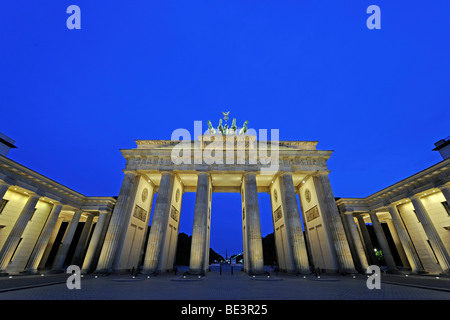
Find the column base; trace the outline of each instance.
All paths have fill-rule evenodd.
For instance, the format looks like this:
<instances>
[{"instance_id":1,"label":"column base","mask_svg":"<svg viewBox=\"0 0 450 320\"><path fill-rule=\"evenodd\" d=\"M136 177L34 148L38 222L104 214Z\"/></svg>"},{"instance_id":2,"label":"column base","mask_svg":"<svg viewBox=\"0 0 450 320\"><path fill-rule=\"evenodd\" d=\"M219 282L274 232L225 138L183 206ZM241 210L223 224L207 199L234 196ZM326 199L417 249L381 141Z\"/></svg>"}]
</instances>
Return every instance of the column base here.
<instances>
[{"instance_id":1,"label":"column base","mask_svg":"<svg viewBox=\"0 0 450 320\"><path fill-rule=\"evenodd\" d=\"M156 276L161 273L160 271L156 270L142 270L141 273L142 275L151 276Z\"/></svg>"},{"instance_id":2,"label":"column base","mask_svg":"<svg viewBox=\"0 0 450 320\"><path fill-rule=\"evenodd\" d=\"M64 270L60 269L57 270L53 269L54 270L49 270L48 273L51 274L57 274L64 273Z\"/></svg>"},{"instance_id":3,"label":"column base","mask_svg":"<svg viewBox=\"0 0 450 320\"><path fill-rule=\"evenodd\" d=\"M95 274L111 274L115 272L112 269L108 268L104 268L102 269L98 269L93 272Z\"/></svg>"},{"instance_id":4,"label":"column base","mask_svg":"<svg viewBox=\"0 0 450 320\"><path fill-rule=\"evenodd\" d=\"M187 273L187 275L198 275L203 276L207 273L206 272L205 270L200 270L202 269L198 270L192 269L192 270L190 269Z\"/></svg>"},{"instance_id":5,"label":"column base","mask_svg":"<svg viewBox=\"0 0 450 320\"><path fill-rule=\"evenodd\" d=\"M25 275L37 275L43 273L41 272L40 272L36 269L31 269L29 270L25 270L21 272L20 273L20 274Z\"/></svg>"}]
</instances>

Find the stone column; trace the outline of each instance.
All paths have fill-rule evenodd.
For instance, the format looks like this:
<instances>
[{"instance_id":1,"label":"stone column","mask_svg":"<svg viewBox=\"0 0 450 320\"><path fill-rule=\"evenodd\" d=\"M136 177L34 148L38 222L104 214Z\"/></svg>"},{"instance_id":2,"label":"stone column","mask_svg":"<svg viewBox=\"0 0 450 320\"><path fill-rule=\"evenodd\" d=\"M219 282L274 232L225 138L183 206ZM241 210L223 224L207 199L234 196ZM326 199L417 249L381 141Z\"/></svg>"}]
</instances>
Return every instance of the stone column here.
<instances>
[{"instance_id":1,"label":"stone column","mask_svg":"<svg viewBox=\"0 0 450 320\"><path fill-rule=\"evenodd\" d=\"M329 180L327 172L319 172L317 175L313 176L314 184L319 187L315 189L320 191L318 196L320 207L324 213L326 219L327 219L329 231L330 231L340 269L339 272L352 273L357 273L355 269L349 245L345 233L344 229L335 200Z\"/></svg>"},{"instance_id":2,"label":"stone column","mask_svg":"<svg viewBox=\"0 0 450 320\"><path fill-rule=\"evenodd\" d=\"M87 218L83 228L82 232L78 241L77 246L74 253L71 264L74 265L78 265L82 262L81 260L86 247L86 245L88 238L92 225L93 219L94 217L92 213L85 213L87 214Z\"/></svg>"},{"instance_id":3,"label":"stone column","mask_svg":"<svg viewBox=\"0 0 450 320\"><path fill-rule=\"evenodd\" d=\"M10 186L9 184L5 183L0 181L0 199L1 201L8 190Z\"/></svg>"},{"instance_id":4,"label":"stone column","mask_svg":"<svg viewBox=\"0 0 450 320\"><path fill-rule=\"evenodd\" d=\"M113 265L118 248L127 214L130 214L130 203L133 202L136 193L139 177L135 172L126 172L113 213L112 214L107 232L95 273L109 273L113 272Z\"/></svg>"},{"instance_id":5,"label":"stone column","mask_svg":"<svg viewBox=\"0 0 450 320\"><path fill-rule=\"evenodd\" d=\"M209 174L205 173L199 173L197 183L196 199L194 213L194 221L193 226L191 247L190 262L190 274L203 274L206 268L205 264L206 247L208 228L209 187L210 188Z\"/></svg>"},{"instance_id":6,"label":"stone column","mask_svg":"<svg viewBox=\"0 0 450 320\"><path fill-rule=\"evenodd\" d=\"M412 244L412 242L402 221L399 213L396 206L394 204L390 204L388 207L395 229L397 232L400 241L402 245L407 258L412 270L412 273L421 273L425 272L415 249Z\"/></svg>"},{"instance_id":7,"label":"stone column","mask_svg":"<svg viewBox=\"0 0 450 320\"><path fill-rule=\"evenodd\" d=\"M18 244L27 225L34 212L36 205L40 198L37 194L33 194L29 196L29 197L24 207L18 217L5 242L0 252L0 273L6 273L6 269Z\"/></svg>"},{"instance_id":8,"label":"stone column","mask_svg":"<svg viewBox=\"0 0 450 320\"><path fill-rule=\"evenodd\" d=\"M172 173L162 173L161 180L155 205L150 231L143 268L143 273L149 274L158 272L159 259L167 229L173 190L175 175Z\"/></svg>"},{"instance_id":9,"label":"stone column","mask_svg":"<svg viewBox=\"0 0 450 320\"><path fill-rule=\"evenodd\" d=\"M414 207L416 215L418 219L421 223L424 230L429 240L438 260L444 274L450 274L450 258L449 254L446 249L428 213L419 196L415 195L416 196L411 197L411 201Z\"/></svg>"},{"instance_id":10,"label":"stone column","mask_svg":"<svg viewBox=\"0 0 450 320\"><path fill-rule=\"evenodd\" d=\"M438 187L443 194L448 204L450 205L450 183L449 183L445 185L443 185Z\"/></svg>"},{"instance_id":11,"label":"stone column","mask_svg":"<svg viewBox=\"0 0 450 320\"><path fill-rule=\"evenodd\" d=\"M378 241L381 247L382 253L388 269L387 271L391 273L398 273L398 269L397 268L387 241L382 227L377 216L377 213L373 211L372 210L369 214L371 219L374 230Z\"/></svg>"},{"instance_id":12,"label":"stone column","mask_svg":"<svg viewBox=\"0 0 450 320\"><path fill-rule=\"evenodd\" d=\"M45 269L47 266L47 261L51 252L57 236L61 228L62 222L63 222L63 218L61 216L57 218L56 222L50 237L47 245L44 251L43 255L39 264L38 269Z\"/></svg>"},{"instance_id":13,"label":"stone column","mask_svg":"<svg viewBox=\"0 0 450 320\"><path fill-rule=\"evenodd\" d=\"M62 204L54 204L51 212L46 222L42 232L35 246L25 269L25 272L30 273L37 273L40 262L43 256L48 243L56 224L58 218L63 206Z\"/></svg>"},{"instance_id":14,"label":"stone column","mask_svg":"<svg viewBox=\"0 0 450 320\"><path fill-rule=\"evenodd\" d=\"M85 273L90 271L94 257L96 251L99 245L99 241L105 224L106 218L108 214L107 212L100 212L98 218L97 222L86 253L83 264L82 265L82 272Z\"/></svg>"},{"instance_id":15,"label":"stone column","mask_svg":"<svg viewBox=\"0 0 450 320\"><path fill-rule=\"evenodd\" d=\"M354 244L355 250L360 262L362 271L365 273L369 265L365 254L363 245L361 240L360 235L357 229L357 226L354 220L353 214L349 213L351 214L344 214L344 217L347 221L347 225Z\"/></svg>"},{"instance_id":16,"label":"stone column","mask_svg":"<svg viewBox=\"0 0 450 320\"><path fill-rule=\"evenodd\" d=\"M245 209L246 219L247 247L249 263L249 267L248 274L264 274L264 265L262 243L258 197L255 173L248 173L243 176L244 189Z\"/></svg>"},{"instance_id":17,"label":"stone column","mask_svg":"<svg viewBox=\"0 0 450 320\"><path fill-rule=\"evenodd\" d=\"M73 239L76 230L83 210L77 210L74 214L72 218L66 231L60 247L56 255L54 263L52 269L53 272L60 272L62 269Z\"/></svg>"},{"instance_id":18,"label":"stone column","mask_svg":"<svg viewBox=\"0 0 450 320\"><path fill-rule=\"evenodd\" d=\"M296 271L302 273L311 273L308 258L303 231L295 190L293 183L292 176L290 173L284 173L279 177L280 181L280 195L284 204L284 209L286 229L289 243L291 248L294 264L295 262Z\"/></svg>"},{"instance_id":19,"label":"stone column","mask_svg":"<svg viewBox=\"0 0 450 320\"><path fill-rule=\"evenodd\" d=\"M401 263L405 268L409 268L411 267L408 260L404 250L397 232L393 223L392 219L386 219L386 223L391 236L398 254L401 261Z\"/></svg>"},{"instance_id":20,"label":"stone column","mask_svg":"<svg viewBox=\"0 0 450 320\"><path fill-rule=\"evenodd\" d=\"M356 216L362 237L363 237L364 244L366 249L366 253L368 257L369 262L373 265L377 265L378 261L374 253L374 248L368 231L362 214Z\"/></svg>"}]
</instances>

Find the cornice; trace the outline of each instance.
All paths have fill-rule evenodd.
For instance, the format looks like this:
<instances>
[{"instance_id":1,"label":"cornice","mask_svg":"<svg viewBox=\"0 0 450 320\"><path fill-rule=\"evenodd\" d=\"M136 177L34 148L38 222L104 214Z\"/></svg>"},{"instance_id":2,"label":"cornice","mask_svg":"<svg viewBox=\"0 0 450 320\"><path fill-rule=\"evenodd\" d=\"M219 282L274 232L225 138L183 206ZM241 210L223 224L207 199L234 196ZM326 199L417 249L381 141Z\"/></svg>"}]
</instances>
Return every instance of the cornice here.
<instances>
[{"instance_id":1,"label":"cornice","mask_svg":"<svg viewBox=\"0 0 450 320\"><path fill-rule=\"evenodd\" d=\"M406 198L410 198L415 195L430 189L437 188L450 182L450 159L446 159L432 166L406 178L367 197L363 198L341 198L335 202L339 205L358 206L365 206L370 209L385 207L389 204Z\"/></svg>"},{"instance_id":2,"label":"cornice","mask_svg":"<svg viewBox=\"0 0 450 320\"><path fill-rule=\"evenodd\" d=\"M112 205L117 201L111 197L88 197L65 186L12 160L4 156L0 155L0 179L5 181L12 185L16 185L32 191L46 197L54 199L61 203L79 208L84 206L86 204L91 204L95 202L100 203L108 204L108 206Z\"/></svg>"}]
</instances>

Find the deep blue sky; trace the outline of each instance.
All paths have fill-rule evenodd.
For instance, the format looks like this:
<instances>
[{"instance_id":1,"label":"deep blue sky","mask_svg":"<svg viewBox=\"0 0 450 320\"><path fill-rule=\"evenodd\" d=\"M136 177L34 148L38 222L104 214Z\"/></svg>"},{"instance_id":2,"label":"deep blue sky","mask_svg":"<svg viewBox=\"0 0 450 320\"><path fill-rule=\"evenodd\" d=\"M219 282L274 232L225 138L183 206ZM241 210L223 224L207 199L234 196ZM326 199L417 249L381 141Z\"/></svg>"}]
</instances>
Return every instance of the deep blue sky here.
<instances>
[{"instance_id":1,"label":"deep blue sky","mask_svg":"<svg viewBox=\"0 0 450 320\"><path fill-rule=\"evenodd\" d=\"M335 150L328 164L331 171L330 177L335 197L364 197L440 161L439 153L431 151L435 142L450 135L449 104L450 47L449 0L417 1L248 1L244 0L210 1L71 1L51 0L45 1L3 1L0 5L0 131L15 140L18 148L8 154L12 159L86 195L114 196L119 192L125 162L118 149L135 148L134 139L169 139L174 128L186 128L193 131L193 120L218 122L222 111L231 110L230 117L236 117L239 125L247 118L252 128L279 129L281 140L318 140L318 149ZM222 254L242 250L239 195L216 194L213 199L212 247ZM76 3L81 9L81 30L68 30L66 7ZM366 7L376 3L381 9L381 30L368 30ZM181 229L190 235L194 196L186 193ZM261 205L263 235L272 231L267 197L262 196Z\"/></svg>"}]
</instances>

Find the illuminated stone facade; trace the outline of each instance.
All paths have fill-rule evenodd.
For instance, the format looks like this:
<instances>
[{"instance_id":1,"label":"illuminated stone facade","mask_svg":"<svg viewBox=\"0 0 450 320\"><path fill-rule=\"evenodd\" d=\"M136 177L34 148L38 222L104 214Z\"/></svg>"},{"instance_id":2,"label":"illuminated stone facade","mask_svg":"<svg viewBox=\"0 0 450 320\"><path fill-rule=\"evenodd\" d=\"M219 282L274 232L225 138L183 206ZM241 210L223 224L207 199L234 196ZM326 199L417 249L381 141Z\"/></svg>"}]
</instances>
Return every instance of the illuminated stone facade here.
<instances>
[{"instance_id":1,"label":"illuminated stone facade","mask_svg":"<svg viewBox=\"0 0 450 320\"><path fill-rule=\"evenodd\" d=\"M137 252L143 253L142 273L149 274L170 271L173 267L176 248L182 199L184 192L196 192L190 266L190 274L204 274L209 266L209 248L211 207L212 194L216 192L233 192L242 194L242 227L244 259L244 270L250 274L263 274L264 269L258 198L258 192L270 193L271 199L279 270L292 273L311 273L311 266L332 272L356 272L342 223L328 179L328 171L326 163L332 152L316 149L317 141L278 141L276 145L278 154L275 160L278 169L270 173L262 170L264 161L260 161L261 142L251 135L245 136L246 141L240 145L232 136L230 145L230 136L217 136L213 139L204 135L199 140L185 142L184 149L190 156L183 163L173 164L173 150L181 141L163 140L137 140L137 148L121 151L126 160L125 177L110 224L97 267L96 273L118 272L140 266ZM151 213L152 196L158 192L146 248L143 241L145 229L140 229L141 221L135 218L134 211L139 207ZM205 151L209 145L206 141L219 141L223 139L222 161L208 161ZM297 200L298 194L304 210L316 209L313 219L306 220L306 233L304 233ZM143 201L142 190L148 190L148 201ZM256 157L256 161L250 161L252 151ZM309 249L305 236L310 238ZM243 161L238 161L240 153ZM306 200L305 193L310 194Z\"/></svg>"},{"instance_id":2,"label":"illuminated stone facade","mask_svg":"<svg viewBox=\"0 0 450 320\"><path fill-rule=\"evenodd\" d=\"M87 197L64 186L15 162L3 155L0 155L0 274L36 273L44 269L59 272L68 264L83 265L87 271L96 265L93 264L98 258L110 216L116 200L111 197ZM75 235L77 242L73 242Z\"/></svg>"},{"instance_id":3,"label":"illuminated stone facade","mask_svg":"<svg viewBox=\"0 0 450 320\"><path fill-rule=\"evenodd\" d=\"M190 262L190 274L200 275L208 272L212 193L240 193L242 201L242 226L244 271L255 276L264 272L258 193L268 193L270 197L278 268L283 272L304 274L319 269L323 272L364 273L369 265L380 263L374 256L374 249L382 250L388 271L397 272L400 267L415 273L448 273L450 267L449 248L450 240L450 159L446 159L433 166L364 199L335 199L330 185L327 162L333 151L317 150L315 141L278 141L270 143L269 154L276 151L276 156L269 160L276 170L263 170L268 162L260 151L264 144L251 135L246 135L243 144L229 136L204 134L197 140L183 142L183 155L189 154L181 163L174 160L174 149L180 146L180 141L166 140L136 140L137 148L120 150L126 160L123 182L118 197L87 197L68 188L13 161L4 154L0 156L0 274L34 273L47 271L60 272L70 264L78 265L85 272L107 273L139 270L146 275L170 271L174 266L183 196L187 192L196 192ZM382 227L386 222L395 247L401 260L401 266L395 261ZM223 152L207 153L211 141L222 142ZM377 238L378 248L374 248L366 226L370 221Z\"/></svg>"},{"instance_id":4,"label":"illuminated stone facade","mask_svg":"<svg viewBox=\"0 0 450 320\"><path fill-rule=\"evenodd\" d=\"M343 220L350 235L349 239L356 265L364 268L369 264L377 264L374 252L381 250L388 272L397 272L404 270L414 273L450 274L450 157L430 167L374 194L362 199L348 198L342 198L336 201ZM367 224L371 224L375 233L378 248L374 247L373 239L368 235ZM387 237L392 238L390 246ZM382 228L383 224L387 224L387 228ZM394 260L394 251L398 259Z\"/></svg>"}]
</instances>

